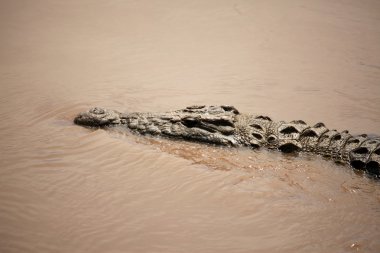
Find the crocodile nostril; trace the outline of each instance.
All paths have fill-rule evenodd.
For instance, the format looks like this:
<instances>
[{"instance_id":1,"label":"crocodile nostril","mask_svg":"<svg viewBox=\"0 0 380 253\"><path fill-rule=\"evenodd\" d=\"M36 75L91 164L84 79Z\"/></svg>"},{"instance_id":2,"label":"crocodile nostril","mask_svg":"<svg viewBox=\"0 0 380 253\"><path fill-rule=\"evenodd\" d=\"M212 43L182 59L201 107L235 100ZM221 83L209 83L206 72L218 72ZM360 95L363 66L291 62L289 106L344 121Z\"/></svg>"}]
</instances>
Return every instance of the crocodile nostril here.
<instances>
[{"instance_id":1,"label":"crocodile nostril","mask_svg":"<svg viewBox=\"0 0 380 253\"><path fill-rule=\"evenodd\" d=\"M96 108L98 107L94 108L93 108L90 112L94 114L104 114L105 113L104 109L100 108Z\"/></svg>"}]
</instances>

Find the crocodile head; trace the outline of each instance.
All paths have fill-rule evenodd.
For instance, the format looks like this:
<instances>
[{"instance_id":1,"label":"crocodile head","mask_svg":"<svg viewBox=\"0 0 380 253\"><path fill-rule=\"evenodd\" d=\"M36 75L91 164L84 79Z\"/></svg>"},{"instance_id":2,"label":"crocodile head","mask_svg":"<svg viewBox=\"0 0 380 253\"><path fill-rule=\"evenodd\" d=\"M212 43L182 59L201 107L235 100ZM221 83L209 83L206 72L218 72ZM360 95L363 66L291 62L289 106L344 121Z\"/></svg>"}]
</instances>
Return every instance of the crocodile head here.
<instances>
[{"instance_id":1,"label":"crocodile head","mask_svg":"<svg viewBox=\"0 0 380 253\"><path fill-rule=\"evenodd\" d=\"M96 107L84 112L83 112L76 116L74 120L74 123L80 125L94 127L101 127L120 124L124 121L121 118L121 117L120 113L110 110L97 107Z\"/></svg>"}]
</instances>

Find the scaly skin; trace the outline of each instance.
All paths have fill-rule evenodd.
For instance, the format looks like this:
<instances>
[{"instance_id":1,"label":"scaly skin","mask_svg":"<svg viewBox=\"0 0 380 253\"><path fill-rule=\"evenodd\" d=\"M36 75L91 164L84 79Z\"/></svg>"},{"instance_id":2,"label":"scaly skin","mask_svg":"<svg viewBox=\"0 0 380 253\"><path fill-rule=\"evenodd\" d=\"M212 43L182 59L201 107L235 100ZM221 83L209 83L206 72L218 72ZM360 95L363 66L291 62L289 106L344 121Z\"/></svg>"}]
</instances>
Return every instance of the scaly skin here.
<instances>
[{"instance_id":1,"label":"scaly skin","mask_svg":"<svg viewBox=\"0 0 380 253\"><path fill-rule=\"evenodd\" d=\"M247 146L253 148L266 147L272 149L277 149L283 152L310 152L329 157L335 161L350 164L354 169L364 170L373 175L380 176L380 137L369 137L365 135L352 136L347 130L341 132L327 129L323 123L318 123L311 127L301 120L286 122L275 122L266 116L258 116L247 114L242 114L233 106L221 105L223 106L190 106L184 109L162 113L132 113L126 114L111 110L99 108L94 108L86 112L81 113L75 118L74 122L79 125L94 127L124 126L132 131L144 134L156 135L230 146Z\"/></svg>"}]
</instances>

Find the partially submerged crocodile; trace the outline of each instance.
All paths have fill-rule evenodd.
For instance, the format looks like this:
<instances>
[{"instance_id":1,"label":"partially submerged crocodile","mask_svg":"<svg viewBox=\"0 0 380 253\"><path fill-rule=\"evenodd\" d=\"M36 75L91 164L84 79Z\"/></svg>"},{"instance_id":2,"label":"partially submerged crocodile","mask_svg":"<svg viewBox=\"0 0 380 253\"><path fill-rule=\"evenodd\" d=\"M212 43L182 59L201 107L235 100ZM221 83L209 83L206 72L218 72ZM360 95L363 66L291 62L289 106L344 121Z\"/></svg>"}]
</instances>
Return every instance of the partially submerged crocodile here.
<instances>
[{"instance_id":1,"label":"partially submerged crocodile","mask_svg":"<svg viewBox=\"0 0 380 253\"><path fill-rule=\"evenodd\" d=\"M103 127L120 126L142 134L158 135L229 146L247 146L255 149L263 146L272 149L277 149L286 153L303 151L319 154L330 158L337 162L341 162L351 165L354 169L364 170L378 177L380 176L380 137L363 135L352 136L347 130L341 132L327 129L323 123L318 123L313 126L309 126L302 120L287 122L282 121L278 122L272 121L268 116L258 116L247 114L241 114L235 107L226 105L218 106L202 106L195 105L179 110L162 113L121 113L116 111L96 107L79 114L74 121L78 125L93 127Z\"/></svg>"}]
</instances>

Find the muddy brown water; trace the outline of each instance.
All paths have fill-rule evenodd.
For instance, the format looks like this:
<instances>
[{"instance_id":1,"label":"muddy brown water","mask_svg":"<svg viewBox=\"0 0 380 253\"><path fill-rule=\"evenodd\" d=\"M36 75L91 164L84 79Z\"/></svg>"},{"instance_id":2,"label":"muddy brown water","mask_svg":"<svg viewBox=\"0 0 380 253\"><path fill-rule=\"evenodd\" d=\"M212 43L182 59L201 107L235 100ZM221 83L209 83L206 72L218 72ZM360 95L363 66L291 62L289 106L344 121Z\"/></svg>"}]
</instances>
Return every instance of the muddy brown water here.
<instances>
[{"instance_id":1,"label":"muddy brown water","mask_svg":"<svg viewBox=\"0 0 380 253\"><path fill-rule=\"evenodd\" d=\"M194 104L233 104L241 111L268 115L277 120L303 119L311 124L322 121L329 127L359 133L380 134L380 1L321 1L117 1L37 1L0 1L0 252L311 252L380 252L380 183L358 173L317 156L303 154L287 155L265 150L231 149L186 142L136 136L120 131L92 130L73 125L72 120L77 113L96 105L123 111L166 111Z\"/></svg>"}]
</instances>

